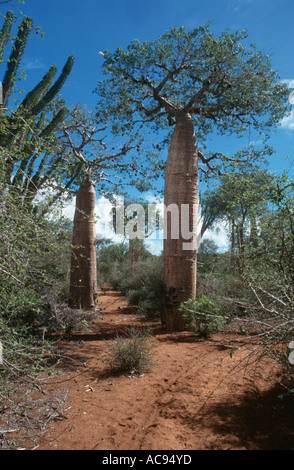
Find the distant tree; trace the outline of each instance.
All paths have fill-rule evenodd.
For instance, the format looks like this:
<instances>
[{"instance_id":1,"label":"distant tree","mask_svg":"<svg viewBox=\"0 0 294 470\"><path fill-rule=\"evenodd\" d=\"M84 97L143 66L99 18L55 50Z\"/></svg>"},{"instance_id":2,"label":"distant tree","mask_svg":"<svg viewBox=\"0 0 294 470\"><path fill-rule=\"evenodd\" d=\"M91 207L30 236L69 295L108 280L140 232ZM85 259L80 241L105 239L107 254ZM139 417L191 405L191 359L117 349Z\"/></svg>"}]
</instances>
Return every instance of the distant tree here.
<instances>
[{"instance_id":1,"label":"distant tree","mask_svg":"<svg viewBox=\"0 0 294 470\"><path fill-rule=\"evenodd\" d=\"M227 30L216 38L207 25L188 31L184 28L172 28L156 40L141 43L137 40L132 41L126 50L120 47L113 53L107 51L103 52L105 80L99 83L96 91L99 96L97 111L100 118L107 115L112 117L114 130L129 132L145 124L157 132L173 128L166 165L164 202L167 208L171 203L178 208L180 224L178 238L171 233L171 222L168 218L166 238L164 242L164 265L166 290L169 297L166 314L167 329L175 331L186 327L178 308L180 302L196 297L197 248L196 237L191 234L197 231L195 209L198 205L198 168L206 173L214 170L220 172L223 163L240 163L245 154L240 152L234 157L229 157L223 153L204 154L198 149L198 144L204 143L209 133L215 131L242 136L249 129L265 136L268 130L277 124L287 109L288 91L286 86L278 83L277 73L273 69L269 57L254 46L248 48L241 43L248 37L246 32L231 33ZM169 141L170 135L165 133L162 141ZM181 225L182 215L186 223ZM189 209L185 214L182 208Z\"/></svg>"},{"instance_id":2,"label":"distant tree","mask_svg":"<svg viewBox=\"0 0 294 470\"><path fill-rule=\"evenodd\" d=\"M224 175L219 180L219 185L213 190L209 190L202 195L202 211L204 223L206 228L220 221L225 222L229 228L230 232L231 246L231 262L232 268L234 271L237 262L239 269L241 275L245 267L246 253L250 254L258 249L258 226L270 203L270 195L273 188L274 177L268 171L255 169L249 169L246 171L241 171Z\"/></svg>"},{"instance_id":3,"label":"distant tree","mask_svg":"<svg viewBox=\"0 0 294 470\"><path fill-rule=\"evenodd\" d=\"M200 264L201 272L203 272L212 269L216 259L217 258L218 246L214 241L206 238L204 238L199 245L198 252L197 251L198 261L199 266Z\"/></svg>"},{"instance_id":4,"label":"distant tree","mask_svg":"<svg viewBox=\"0 0 294 470\"><path fill-rule=\"evenodd\" d=\"M148 219L148 204L145 202L137 200L138 201L124 200L124 214L123 221L118 222L123 224L123 229L124 235L128 238L129 252L129 265L131 270L137 261L144 259L147 254L148 257L148 252L144 245L144 239L149 237L159 226L159 221L155 220L153 224L156 227L149 227L152 225ZM117 232L116 208L113 207L112 213L113 215L113 227L115 232Z\"/></svg>"}]
</instances>

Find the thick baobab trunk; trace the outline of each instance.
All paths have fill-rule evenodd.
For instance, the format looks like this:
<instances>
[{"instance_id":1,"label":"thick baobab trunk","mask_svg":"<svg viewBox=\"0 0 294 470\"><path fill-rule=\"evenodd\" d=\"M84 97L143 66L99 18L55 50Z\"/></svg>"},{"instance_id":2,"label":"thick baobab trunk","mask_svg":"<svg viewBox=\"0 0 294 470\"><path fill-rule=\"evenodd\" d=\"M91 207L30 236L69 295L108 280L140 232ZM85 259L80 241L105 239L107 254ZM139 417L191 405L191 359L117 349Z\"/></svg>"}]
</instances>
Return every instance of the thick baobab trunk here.
<instances>
[{"instance_id":1,"label":"thick baobab trunk","mask_svg":"<svg viewBox=\"0 0 294 470\"><path fill-rule=\"evenodd\" d=\"M74 308L80 308L88 310L94 310L97 305L97 281L96 258L96 242L95 219L95 206L96 198L94 186L89 184L87 185L82 185L78 191L76 198L76 206L74 219L73 238L73 247L71 265L70 300L70 305Z\"/></svg>"},{"instance_id":2,"label":"thick baobab trunk","mask_svg":"<svg viewBox=\"0 0 294 470\"><path fill-rule=\"evenodd\" d=\"M164 196L165 216L164 255L164 276L167 298L165 315L166 319L166 326L169 331L182 331L185 327L185 322L178 309L180 303L196 296L197 256L197 233L198 199L198 153L192 118L187 114L177 116L176 126L173 133L167 159Z\"/></svg>"}]
</instances>

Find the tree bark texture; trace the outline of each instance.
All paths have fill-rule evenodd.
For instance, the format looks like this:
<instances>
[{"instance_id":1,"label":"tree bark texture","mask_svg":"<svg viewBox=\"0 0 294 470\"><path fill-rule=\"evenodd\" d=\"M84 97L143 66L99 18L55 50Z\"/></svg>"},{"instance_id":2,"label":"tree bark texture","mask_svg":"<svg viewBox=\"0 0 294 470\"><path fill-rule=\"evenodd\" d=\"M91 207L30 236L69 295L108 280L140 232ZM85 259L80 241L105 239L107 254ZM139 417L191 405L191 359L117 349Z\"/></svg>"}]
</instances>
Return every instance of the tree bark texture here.
<instances>
[{"instance_id":1,"label":"tree bark texture","mask_svg":"<svg viewBox=\"0 0 294 470\"><path fill-rule=\"evenodd\" d=\"M95 210L96 196L94 187L91 185L82 185L79 189L76 198L76 206L74 219L73 238L73 247L71 263L70 301L70 307L88 310L94 310L97 306L97 279L96 256L96 241L95 218Z\"/></svg>"},{"instance_id":2,"label":"tree bark texture","mask_svg":"<svg viewBox=\"0 0 294 470\"><path fill-rule=\"evenodd\" d=\"M164 276L167 298L165 316L167 331L183 331L186 323L178 310L180 303L196 296L197 256L197 233L198 199L198 152L193 123L188 113L177 117L177 122L172 137L168 154L166 168L164 198L165 210L164 259ZM178 233L174 224L176 217L172 218L169 211L170 206L178 210ZM187 242L190 246L187 250Z\"/></svg>"}]
</instances>

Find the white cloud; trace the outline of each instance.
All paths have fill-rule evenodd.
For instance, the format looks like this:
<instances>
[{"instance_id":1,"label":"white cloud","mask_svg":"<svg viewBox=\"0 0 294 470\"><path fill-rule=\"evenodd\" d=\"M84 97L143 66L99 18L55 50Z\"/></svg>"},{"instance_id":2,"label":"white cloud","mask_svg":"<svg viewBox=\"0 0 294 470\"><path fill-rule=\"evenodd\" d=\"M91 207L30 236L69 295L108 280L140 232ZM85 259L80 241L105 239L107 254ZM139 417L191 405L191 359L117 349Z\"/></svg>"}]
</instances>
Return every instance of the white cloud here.
<instances>
[{"instance_id":1,"label":"white cloud","mask_svg":"<svg viewBox=\"0 0 294 470\"><path fill-rule=\"evenodd\" d=\"M97 199L96 204L96 208L95 212L96 218L96 231L97 235L110 239L112 239L114 243L123 241L124 237L115 233L113 227L111 209L112 209L112 205L108 199L102 197ZM71 220L75 219L74 218L75 208L75 204L76 198L74 197L70 202L65 205L62 211L63 215Z\"/></svg>"},{"instance_id":2,"label":"white cloud","mask_svg":"<svg viewBox=\"0 0 294 470\"><path fill-rule=\"evenodd\" d=\"M287 84L288 88L290 89L294 88L294 79L283 79L282 78L281 83L283 83Z\"/></svg>"},{"instance_id":3,"label":"white cloud","mask_svg":"<svg viewBox=\"0 0 294 470\"><path fill-rule=\"evenodd\" d=\"M205 233L203 238L206 238L210 240L213 240L219 248L220 251L227 250L228 248L228 238L227 231L225 226L220 224L215 230L207 230Z\"/></svg>"},{"instance_id":4,"label":"white cloud","mask_svg":"<svg viewBox=\"0 0 294 470\"><path fill-rule=\"evenodd\" d=\"M24 69L26 70L30 70L45 69L46 67L45 65L40 59L36 58L36 59L29 61L25 64Z\"/></svg>"},{"instance_id":5,"label":"white cloud","mask_svg":"<svg viewBox=\"0 0 294 470\"><path fill-rule=\"evenodd\" d=\"M282 119L280 124L283 129L290 130L294 130L294 110L292 110L289 114Z\"/></svg>"},{"instance_id":6,"label":"white cloud","mask_svg":"<svg viewBox=\"0 0 294 470\"><path fill-rule=\"evenodd\" d=\"M74 216L75 208L75 198L74 198L69 202L65 203L65 204L62 210L62 215L66 217L71 220L73 220Z\"/></svg>"},{"instance_id":7,"label":"white cloud","mask_svg":"<svg viewBox=\"0 0 294 470\"><path fill-rule=\"evenodd\" d=\"M153 240L146 239L144 243L147 249L148 250L153 254L158 256L162 253L163 249L163 239Z\"/></svg>"},{"instance_id":8,"label":"white cloud","mask_svg":"<svg viewBox=\"0 0 294 470\"><path fill-rule=\"evenodd\" d=\"M290 110L292 111L284 117L281 121L281 124L280 122L282 128L288 130L294 130L294 110ZM291 105L294 105L294 79L285 79L281 80L281 83L285 83L288 86L289 90L289 101Z\"/></svg>"}]
</instances>

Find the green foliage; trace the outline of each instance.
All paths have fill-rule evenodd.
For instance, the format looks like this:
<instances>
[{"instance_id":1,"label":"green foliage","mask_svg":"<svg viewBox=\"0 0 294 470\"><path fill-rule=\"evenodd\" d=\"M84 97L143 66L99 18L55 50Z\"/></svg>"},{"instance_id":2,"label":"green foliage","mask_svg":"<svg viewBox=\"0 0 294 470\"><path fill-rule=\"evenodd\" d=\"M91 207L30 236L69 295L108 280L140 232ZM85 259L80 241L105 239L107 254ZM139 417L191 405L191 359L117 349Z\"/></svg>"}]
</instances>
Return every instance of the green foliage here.
<instances>
[{"instance_id":1,"label":"green foliage","mask_svg":"<svg viewBox=\"0 0 294 470\"><path fill-rule=\"evenodd\" d=\"M126 49L119 47L115 52L105 51L103 67L105 79L98 84L96 91L98 95L97 115L99 119L111 118L114 132L134 132L134 128L142 126L142 121L153 130L166 129L170 134L170 128L181 113L190 114L194 122L197 141L203 143L211 132L234 134L241 136L250 128L263 138L271 127L277 124L289 108L287 86L281 84L268 55L258 50L256 46L246 47L247 31L232 32L227 29L217 37L210 30L209 24L188 31L183 27L173 27L155 40L141 42L135 38ZM237 164L248 159L248 148L246 153L239 152L233 159ZM163 142L169 142L168 135L164 134L162 142L155 138L155 144L161 147ZM218 153L213 156L227 162L225 156ZM218 167L221 163L215 164L210 160L210 167ZM255 149L252 153L256 159L259 153Z\"/></svg>"},{"instance_id":2,"label":"green foliage","mask_svg":"<svg viewBox=\"0 0 294 470\"><path fill-rule=\"evenodd\" d=\"M146 260L137 262L129 272L127 277L123 277L121 284L122 288L125 292L130 303L138 308L138 313L150 318L163 318L164 314L165 296L165 292L163 274L163 262L162 257L155 257Z\"/></svg>"},{"instance_id":3,"label":"green foliage","mask_svg":"<svg viewBox=\"0 0 294 470\"><path fill-rule=\"evenodd\" d=\"M97 252L97 268L98 284L105 282L111 284L115 289L119 288L120 280L123 267L128 264L128 248L126 244L122 242L118 244L111 244L108 246L101 246Z\"/></svg>"},{"instance_id":4,"label":"green foliage","mask_svg":"<svg viewBox=\"0 0 294 470\"><path fill-rule=\"evenodd\" d=\"M4 23L2 29L0 33L0 63L1 63L3 55L4 49L8 42L13 21L13 13L9 10L6 14Z\"/></svg>"},{"instance_id":5,"label":"green foliage","mask_svg":"<svg viewBox=\"0 0 294 470\"><path fill-rule=\"evenodd\" d=\"M9 58L5 75L2 83L3 87L3 102L5 107L7 105L8 99L12 92L14 87L16 78L16 74L20 64L28 38L33 26L32 19L28 17L24 17L23 22L19 25L19 29ZM11 14L8 13L2 31L7 36L7 22L11 23L10 22Z\"/></svg>"},{"instance_id":6,"label":"green foliage","mask_svg":"<svg viewBox=\"0 0 294 470\"><path fill-rule=\"evenodd\" d=\"M228 225L230 231L228 241L231 245L229 252L221 253L210 250L206 241L199 251L198 300L204 297L216 307L215 313L225 314L226 320L232 322L226 328L236 328L243 334L259 334L262 339L260 346L261 354L268 354L284 364L289 341L294 339L294 300L293 281L294 241L293 232L294 183L287 173L276 175L264 172L252 173L248 172L240 181L235 174L225 178L223 183L215 194L215 200L219 206L221 216L224 220L231 217L235 220L234 226L236 238L232 238L232 224ZM242 221L244 249L240 250L240 235ZM242 269L236 269L240 264L239 256L242 255ZM188 312L191 317L190 321L194 320L192 313ZM252 225L252 215L256 221Z\"/></svg>"},{"instance_id":7,"label":"green foliage","mask_svg":"<svg viewBox=\"0 0 294 470\"><path fill-rule=\"evenodd\" d=\"M4 160L5 178L7 182L19 191L27 205L31 205L38 191L57 173L61 171L62 158L56 153L57 147L56 132L68 111L60 99L56 108L51 106L72 70L74 57L70 55L58 79L53 83L57 70L54 64L43 78L25 97L20 106L9 107L8 101L15 90L18 70L23 56L29 35L32 30L33 23L31 18L25 17L18 28L18 33L14 41L3 79L3 105L0 109L1 124L0 129L0 143ZM10 35L13 17L12 12L8 12L0 34L0 61Z\"/></svg>"},{"instance_id":8,"label":"green foliage","mask_svg":"<svg viewBox=\"0 0 294 470\"><path fill-rule=\"evenodd\" d=\"M207 239L203 239L200 244L197 253L197 264L201 273L208 272L212 271L217 262L218 256L219 258L218 248L217 244L213 240Z\"/></svg>"},{"instance_id":9,"label":"green foliage","mask_svg":"<svg viewBox=\"0 0 294 470\"><path fill-rule=\"evenodd\" d=\"M131 262L128 246L124 243L102 246L98 252L97 268L98 274L98 283L104 282L109 284L114 288L126 295L130 305L137 307L138 313L148 318L160 318L163 320L164 313L165 293L163 274L163 261L162 256L154 256L143 247L141 246L139 261Z\"/></svg>"},{"instance_id":10,"label":"green foliage","mask_svg":"<svg viewBox=\"0 0 294 470\"><path fill-rule=\"evenodd\" d=\"M187 328L201 337L208 338L221 330L225 322L225 318L221 314L218 306L207 297L203 295L196 300L192 299L182 303L179 309L183 316L186 322Z\"/></svg>"},{"instance_id":11,"label":"green foliage","mask_svg":"<svg viewBox=\"0 0 294 470\"><path fill-rule=\"evenodd\" d=\"M145 249L141 253L141 259L133 263L130 263L129 252L126 244L122 243L117 245L111 245L101 248L98 253L98 280L102 278L103 281L110 284L116 289L120 291L127 296L130 305L137 307L138 313L150 318L163 317L165 297L165 292L163 276L163 260L161 256L157 257L152 255Z\"/></svg>"},{"instance_id":12,"label":"green foliage","mask_svg":"<svg viewBox=\"0 0 294 470\"><path fill-rule=\"evenodd\" d=\"M52 104L70 72L73 65L73 56L69 58L59 77L53 85L57 67L52 66L37 86L28 93L20 105L15 102L13 107L9 107L9 99L15 91L18 73L29 35L33 27L32 18L25 17L19 26L16 36L11 38L12 45L3 80L3 92L4 104L0 108L0 231L1 235L0 252L0 337L3 344L6 370L17 372L38 367L42 364L42 353L49 347L43 336L46 329L62 327L69 322L60 314L56 306L66 298L66 284L68 280L71 230L59 218L57 214L49 214L53 217L45 219L36 215L40 206L31 203L39 191L57 171L61 156L52 155L56 146L56 131L65 116L66 109L61 99L54 108ZM0 61L3 61L3 54L10 38L14 17L11 12L7 12L0 34Z\"/></svg>"},{"instance_id":13,"label":"green foliage","mask_svg":"<svg viewBox=\"0 0 294 470\"><path fill-rule=\"evenodd\" d=\"M151 335L150 330L140 330L132 328L134 329L127 329L124 335L119 335L118 333L116 338L109 347L109 352L110 354L107 360L111 371L115 373L121 374L138 373L146 371L152 364L152 355L153 349L148 341Z\"/></svg>"},{"instance_id":14,"label":"green foliage","mask_svg":"<svg viewBox=\"0 0 294 470\"><path fill-rule=\"evenodd\" d=\"M61 223L38 219L31 214L20 202L16 193L7 192L0 179L0 191L2 195L0 202L0 231L1 235L0 258L0 337L4 347L4 357L10 366L19 368L34 366L38 357L37 350L41 350L44 344L39 342L44 328L49 330L53 322L57 304L64 299L69 268L70 245L69 232L63 227ZM29 351L32 352L34 360L28 362Z\"/></svg>"}]
</instances>

